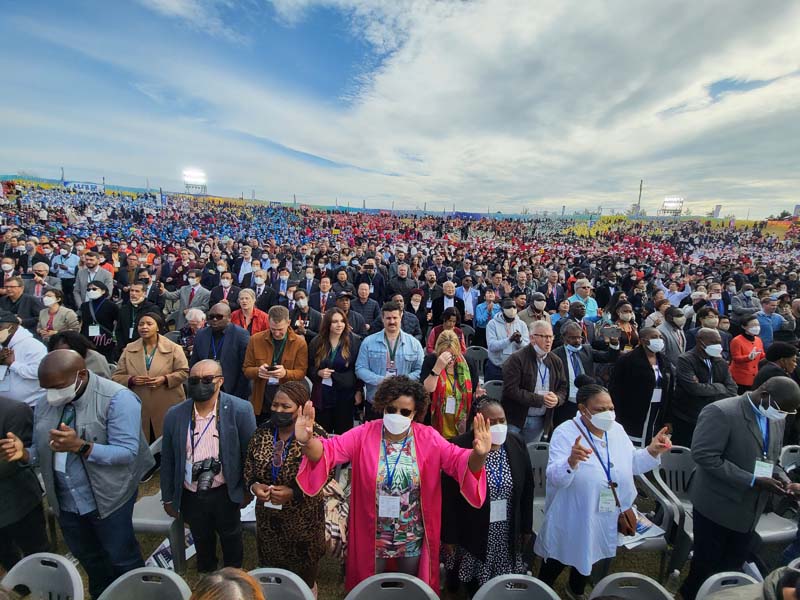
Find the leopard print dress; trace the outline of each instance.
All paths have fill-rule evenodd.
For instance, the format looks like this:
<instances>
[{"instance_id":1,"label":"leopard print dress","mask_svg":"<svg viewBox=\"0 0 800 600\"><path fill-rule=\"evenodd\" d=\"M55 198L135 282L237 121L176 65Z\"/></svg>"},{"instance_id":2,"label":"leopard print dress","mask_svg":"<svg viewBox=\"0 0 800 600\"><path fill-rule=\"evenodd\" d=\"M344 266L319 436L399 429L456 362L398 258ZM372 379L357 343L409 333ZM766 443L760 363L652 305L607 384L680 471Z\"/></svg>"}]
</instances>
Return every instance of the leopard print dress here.
<instances>
[{"instance_id":1,"label":"leopard print dress","mask_svg":"<svg viewBox=\"0 0 800 600\"><path fill-rule=\"evenodd\" d=\"M273 469L275 427L269 421L256 430L250 441L244 469L244 478L248 488L255 483L288 486L294 490L294 498L280 510L256 504L258 563L260 567L282 568L298 574L311 588L315 584L319 561L325 553L325 542L324 499L322 494L312 497L302 494L295 481L302 458L299 445L291 437L281 469ZM319 437L328 437L323 429L315 424L314 436ZM273 472L277 472L277 478L273 480Z\"/></svg>"}]
</instances>

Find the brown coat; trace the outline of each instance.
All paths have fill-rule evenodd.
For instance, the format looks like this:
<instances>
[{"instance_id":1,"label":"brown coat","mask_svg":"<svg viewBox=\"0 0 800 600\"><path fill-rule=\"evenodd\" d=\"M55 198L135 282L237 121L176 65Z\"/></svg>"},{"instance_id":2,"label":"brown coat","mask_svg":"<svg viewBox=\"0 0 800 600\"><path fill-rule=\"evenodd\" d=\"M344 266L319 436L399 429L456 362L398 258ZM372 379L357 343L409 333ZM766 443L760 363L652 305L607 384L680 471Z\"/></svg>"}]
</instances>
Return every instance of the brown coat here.
<instances>
[{"instance_id":1,"label":"brown coat","mask_svg":"<svg viewBox=\"0 0 800 600\"><path fill-rule=\"evenodd\" d=\"M258 377L258 370L261 365L266 364L271 365L274 350L271 332L269 330L252 335L247 347L243 369L245 376L253 382L251 400L256 415L261 415L264 394L267 381ZM280 382L304 380L306 373L308 360L307 345L304 336L298 336L290 328L287 332L288 339L280 363L287 371L286 375Z\"/></svg>"},{"instance_id":2,"label":"brown coat","mask_svg":"<svg viewBox=\"0 0 800 600\"><path fill-rule=\"evenodd\" d=\"M127 387L130 378L136 376L146 376L153 377L166 376L167 380L166 384L158 388L139 386L130 386L131 390L141 398L141 414L143 431L149 440L151 425L156 438L161 436L164 417L170 407L181 402L185 399L183 384L189 373L188 361L182 347L163 336L159 336L157 348L149 372L146 368L143 340L139 339L128 344L120 357L117 368L112 377L113 381Z\"/></svg>"}]
</instances>

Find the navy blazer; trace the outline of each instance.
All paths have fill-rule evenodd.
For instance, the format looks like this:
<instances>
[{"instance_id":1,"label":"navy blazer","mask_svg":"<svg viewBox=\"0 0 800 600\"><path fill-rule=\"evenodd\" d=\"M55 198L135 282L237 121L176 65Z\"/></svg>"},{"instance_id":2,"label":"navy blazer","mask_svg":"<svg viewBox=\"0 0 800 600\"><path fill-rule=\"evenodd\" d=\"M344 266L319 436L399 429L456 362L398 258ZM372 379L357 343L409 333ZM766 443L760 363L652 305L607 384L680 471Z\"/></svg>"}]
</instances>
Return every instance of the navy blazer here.
<instances>
[{"instance_id":1,"label":"navy blazer","mask_svg":"<svg viewBox=\"0 0 800 600\"><path fill-rule=\"evenodd\" d=\"M245 496L245 487L243 477L243 469L250 439L256 428L255 416L250 402L221 392L219 396L220 442L220 459L230 501L241 505ZM160 485L163 503L171 502L176 510L180 510L185 472L187 439L194 404L191 398L169 409L164 419L162 444Z\"/></svg>"},{"instance_id":2,"label":"navy blazer","mask_svg":"<svg viewBox=\"0 0 800 600\"><path fill-rule=\"evenodd\" d=\"M244 375L242 368L250 335L244 328L231 323L226 328L224 332L224 340L220 349L220 362L225 380L222 388L224 392L240 398L250 398L250 382ZM201 360L208 359L214 360L212 345L212 331L209 325L198 331L195 337L192 354L189 361L191 367Z\"/></svg>"}]
</instances>

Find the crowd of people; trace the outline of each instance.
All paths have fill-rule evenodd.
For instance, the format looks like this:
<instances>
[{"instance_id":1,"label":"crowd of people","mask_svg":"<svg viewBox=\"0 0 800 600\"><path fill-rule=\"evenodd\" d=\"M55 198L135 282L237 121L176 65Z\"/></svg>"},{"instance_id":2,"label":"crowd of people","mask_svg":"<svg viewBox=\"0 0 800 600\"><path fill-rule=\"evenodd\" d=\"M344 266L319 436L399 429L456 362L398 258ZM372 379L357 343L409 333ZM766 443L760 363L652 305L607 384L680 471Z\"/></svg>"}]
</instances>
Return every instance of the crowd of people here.
<instances>
[{"instance_id":1,"label":"crowd of people","mask_svg":"<svg viewBox=\"0 0 800 600\"><path fill-rule=\"evenodd\" d=\"M0 507L0 565L9 570L22 556L48 548L39 472L68 549L88 572L90 596L97 598L116 577L144 563L131 521L140 482L158 472L165 513L188 523L196 546L198 571L208 573L222 566L240 569L244 556L240 510L256 498L258 565L290 569L316 590L319 563L327 550L325 497L337 466L349 467L349 515L345 575L348 590L375 572L412 573L439 591L440 563L447 565L447 587L463 585L469 594L496 575L529 571L532 553L542 559L537 576L550 585L568 567L567 598L584 598L591 566L616 554L618 532L626 531L637 492L633 477L651 471L673 444L691 447L697 469L691 491L694 504L694 553L681 595L692 600L707 575L740 568L753 550L754 528L770 495L800 497L800 488L776 467L782 445L798 442L800 294L800 244L793 233L779 237L760 224L738 229L694 221L610 221L585 232L576 222L356 213L155 196L108 195L29 189L4 207L0 256L0 498L12 499ZM533 475L525 444L549 441L545 521L533 540ZM161 452L154 458L148 446L161 438Z\"/></svg>"}]
</instances>

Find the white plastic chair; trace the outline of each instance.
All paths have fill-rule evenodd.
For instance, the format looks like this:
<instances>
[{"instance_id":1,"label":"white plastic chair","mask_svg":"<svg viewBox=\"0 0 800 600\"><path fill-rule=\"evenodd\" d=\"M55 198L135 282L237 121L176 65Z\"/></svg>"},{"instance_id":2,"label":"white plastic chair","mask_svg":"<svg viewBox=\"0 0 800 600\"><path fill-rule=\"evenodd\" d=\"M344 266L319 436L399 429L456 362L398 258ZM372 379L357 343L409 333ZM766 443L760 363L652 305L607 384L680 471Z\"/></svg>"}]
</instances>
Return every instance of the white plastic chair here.
<instances>
[{"instance_id":1,"label":"white plastic chair","mask_svg":"<svg viewBox=\"0 0 800 600\"><path fill-rule=\"evenodd\" d=\"M383 573L371 577L361 582L346 596L344 600L438 600L438 595L423 581L410 575L398 573Z\"/></svg>"},{"instance_id":2,"label":"white plastic chair","mask_svg":"<svg viewBox=\"0 0 800 600\"><path fill-rule=\"evenodd\" d=\"M260 568L248 572L258 583L265 597L271 600L314 600L314 596L311 590L303 580L296 574L286 570L274 568Z\"/></svg>"},{"instance_id":3,"label":"white plastic chair","mask_svg":"<svg viewBox=\"0 0 800 600\"><path fill-rule=\"evenodd\" d=\"M791 561L788 565L788 567L796 570L800 570L800 557Z\"/></svg>"},{"instance_id":4,"label":"white plastic chair","mask_svg":"<svg viewBox=\"0 0 800 600\"><path fill-rule=\"evenodd\" d=\"M98 600L187 600L191 597L191 590L188 585L180 576L171 570L154 567L145 567L129 571L117 579L99 596Z\"/></svg>"},{"instance_id":5,"label":"white plastic chair","mask_svg":"<svg viewBox=\"0 0 800 600\"><path fill-rule=\"evenodd\" d=\"M534 483L533 524L533 532L538 535L544 522L544 513L546 497L546 470L549 458L549 444L545 442L535 442L527 444L527 448L533 473Z\"/></svg>"},{"instance_id":6,"label":"white plastic chair","mask_svg":"<svg viewBox=\"0 0 800 600\"><path fill-rule=\"evenodd\" d=\"M698 591L696 596L696 600L703 600L714 593L727 590L746 585L757 584L761 583L754 578L741 572L724 572L715 574L707 578Z\"/></svg>"},{"instance_id":7,"label":"white plastic chair","mask_svg":"<svg viewBox=\"0 0 800 600\"><path fill-rule=\"evenodd\" d=\"M475 331L474 328L468 325L460 325L459 327L461 330L464 337L466 346L470 346L475 335Z\"/></svg>"},{"instance_id":8,"label":"white plastic chair","mask_svg":"<svg viewBox=\"0 0 800 600\"><path fill-rule=\"evenodd\" d=\"M491 380L483 383L483 387L485 390L488 397L494 400L498 401L502 401L503 386L503 382L499 380Z\"/></svg>"},{"instance_id":9,"label":"white plastic chair","mask_svg":"<svg viewBox=\"0 0 800 600\"><path fill-rule=\"evenodd\" d=\"M1 582L4 587L12 590L20 586L27 588L32 599L45 598L49 600L84 600L84 589L80 574L74 565L66 558L60 555L48 553L37 553L24 558L13 567L6 575Z\"/></svg>"},{"instance_id":10,"label":"white plastic chair","mask_svg":"<svg viewBox=\"0 0 800 600\"><path fill-rule=\"evenodd\" d=\"M605 595L614 596L625 599L636 600L673 600L673 596L660 584L651 578L637 573L624 572L609 575L596 584L590 595L589 600Z\"/></svg>"},{"instance_id":11,"label":"white plastic chair","mask_svg":"<svg viewBox=\"0 0 800 600\"><path fill-rule=\"evenodd\" d=\"M791 471L800 465L800 445L789 445L782 448L779 463L786 473Z\"/></svg>"},{"instance_id":12,"label":"white plastic chair","mask_svg":"<svg viewBox=\"0 0 800 600\"><path fill-rule=\"evenodd\" d=\"M558 600L559 596L547 584L533 577L522 575L502 575L493 578L487 582L477 591L472 600Z\"/></svg>"}]
</instances>

